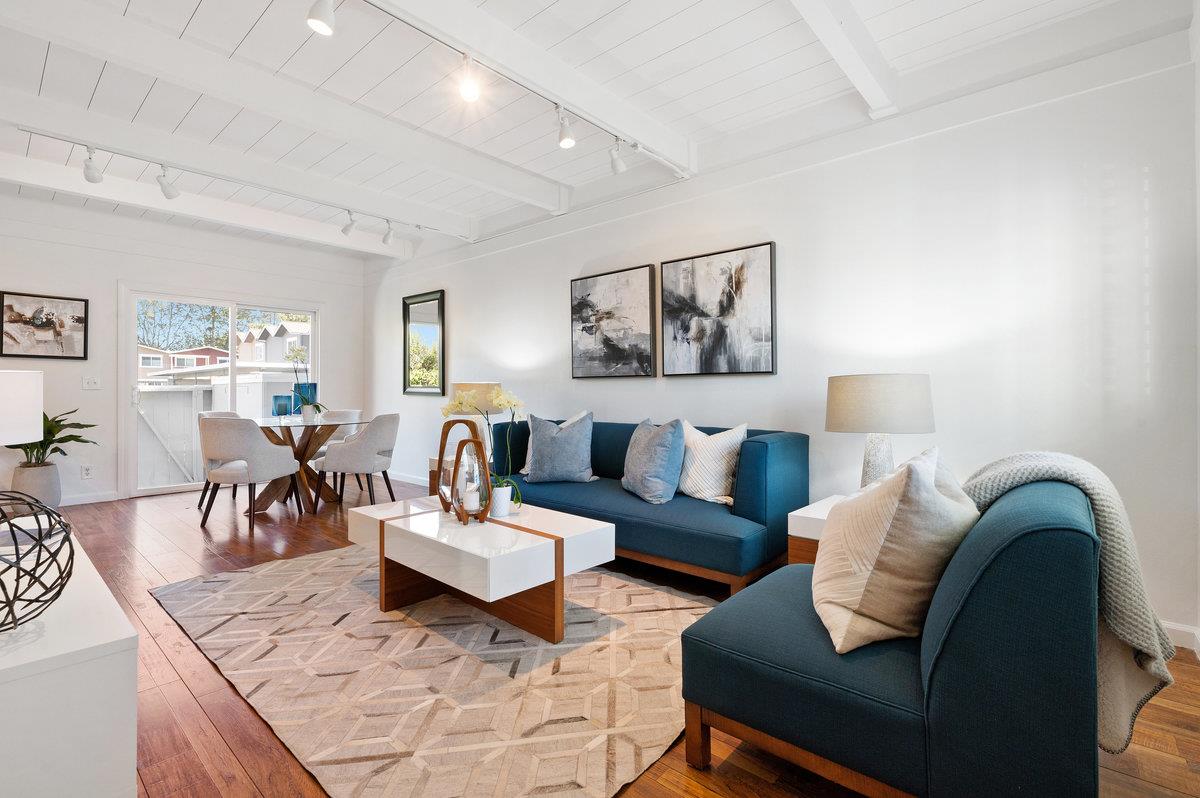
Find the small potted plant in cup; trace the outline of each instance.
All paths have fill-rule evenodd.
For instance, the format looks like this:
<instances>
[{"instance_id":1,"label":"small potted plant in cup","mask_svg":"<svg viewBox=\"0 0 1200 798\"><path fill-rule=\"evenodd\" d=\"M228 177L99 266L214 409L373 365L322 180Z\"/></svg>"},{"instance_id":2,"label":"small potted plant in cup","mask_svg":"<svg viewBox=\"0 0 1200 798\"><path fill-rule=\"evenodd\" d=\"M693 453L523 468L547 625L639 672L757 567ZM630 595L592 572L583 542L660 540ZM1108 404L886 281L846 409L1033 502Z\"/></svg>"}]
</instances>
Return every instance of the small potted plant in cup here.
<instances>
[{"instance_id":1,"label":"small potted plant in cup","mask_svg":"<svg viewBox=\"0 0 1200 798\"><path fill-rule=\"evenodd\" d=\"M93 428L97 425L68 421L67 417L77 412L77 409L51 417L43 413L43 435L41 440L28 443L9 445L5 448L21 451L26 459L15 468L12 479L12 490L31 495L47 506L56 509L61 501L61 482L56 463L47 460L51 454L67 454L61 445L69 443L83 443L97 445L95 441L88 440L77 434L65 431Z\"/></svg>"},{"instance_id":2,"label":"small potted plant in cup","mask_svg":"<svg viewBox=\"0 0 1200 798\"><path fill-rule=\"evenodd\" d=\"M324 412L328 409L316 401L317 384L309 380L308 351L305 347L293 344L284 357L292 363L295 381L293 387L293 394L300 408L302 419L307 423L313 422L318 413ZM300 373L302 367L304 373L302 379Z\"/></svg>"}]
</instances>

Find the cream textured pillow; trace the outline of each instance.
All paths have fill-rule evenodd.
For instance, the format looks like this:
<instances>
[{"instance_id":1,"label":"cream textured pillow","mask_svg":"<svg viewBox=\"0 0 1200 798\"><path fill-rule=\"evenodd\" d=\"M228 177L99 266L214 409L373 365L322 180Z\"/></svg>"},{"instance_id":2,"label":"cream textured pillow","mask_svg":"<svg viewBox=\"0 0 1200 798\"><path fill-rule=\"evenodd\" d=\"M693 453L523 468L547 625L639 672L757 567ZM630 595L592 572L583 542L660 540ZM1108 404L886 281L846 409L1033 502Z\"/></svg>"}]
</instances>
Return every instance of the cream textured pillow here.
<instances>
[{"instance_id":1,"label":"cream textured pillow","mask_svg":"<svg viewBox=\"0 0 1200 798\"><path fill-rule=\"evenodd\" d=\"M943 572L957 548L979 517L978 509L962 489L951 471L939 460L936 446L902 465L897 471L836 504L828 514L815 561L812 586L814 607L828 631L839 655L874 641L919 635L934 593Z\"/></svg>"},{"instance_id":2,"label":"cream textured pillow","mask_svg":"<svg viewBox=\"0 0 1200 798\"><path fill-rule=\"evenodd\" d=\"M747 424L742 424L735 428L711 435L703 433L688 422L683 421L685 451L678 492L706 501L732 505L733 482L742 443L747 436Z\"/></svg>"},{"instance_id":3,"label":"cream textured pillow","mask_svg":"<svg viewBox=\"0 0 1200 798\"><path fill-rule=\"evenodd\" d=\"M530 472L530 465L532 461L533 441L531 434L527 446L527 454L525 463L518 473L528 476ZM583 419L590 411L584 410L565 420L558 427L563 428L569 425Z\"/></svg>"}]
</instances>

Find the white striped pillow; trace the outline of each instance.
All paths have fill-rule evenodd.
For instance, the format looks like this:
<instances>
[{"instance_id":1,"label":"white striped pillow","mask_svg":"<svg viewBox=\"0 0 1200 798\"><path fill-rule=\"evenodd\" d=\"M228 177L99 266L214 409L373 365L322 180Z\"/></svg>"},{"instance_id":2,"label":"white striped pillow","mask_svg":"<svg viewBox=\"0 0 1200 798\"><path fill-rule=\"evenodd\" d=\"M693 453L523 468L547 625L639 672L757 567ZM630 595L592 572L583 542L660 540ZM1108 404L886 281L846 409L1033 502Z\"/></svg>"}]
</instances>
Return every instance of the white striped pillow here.
<instances>
[{"instance_id":1,"label":"white striped pillow","mask_svg":"<svg viewBox=\"0 0 1200 798\"><path fill-rule=\"evenodd\" d=\"M684 421L685 454L679 486L679 492L706 501L732 505L733 482L742 443L746 438L748 424L743 424L723 432L710 435L703 433L688 422Z\"/></svg>"}]
</instances>

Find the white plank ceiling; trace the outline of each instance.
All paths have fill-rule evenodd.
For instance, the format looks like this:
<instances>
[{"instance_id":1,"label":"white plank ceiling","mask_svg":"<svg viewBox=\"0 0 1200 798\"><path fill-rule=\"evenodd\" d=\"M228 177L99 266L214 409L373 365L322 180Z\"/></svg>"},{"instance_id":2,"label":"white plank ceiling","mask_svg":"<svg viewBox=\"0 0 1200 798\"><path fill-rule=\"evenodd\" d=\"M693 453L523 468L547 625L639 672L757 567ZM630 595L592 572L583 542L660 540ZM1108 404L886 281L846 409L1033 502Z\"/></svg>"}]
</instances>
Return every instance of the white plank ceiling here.
<instances>
[{"instance_id":1,"label":"white plank ceiling","mask_svg":"<svg viewBox=\"0 0 1200 798\"><path fill-rule=\"evenodd\" d=\"M342 0L338 6L335 36L314 36L303 21L311 0L78 0L96 5L406 125L443 137L573 187L611 178L607 150L614 144L611 135L583 121L575 122L576 148L559 149L554 105L503 77L481 69L485 89L479 102L467 105L457 96L461 54L361 0ZM470 0L488 14L667 125L701 144L854 90L852 85L788 0ZM151 128L465 216L483 218L513 209L520 202L417 163L408 163L337 140L7 28L0 28L0 85ZM891 67L901 74L1102 5L1113 0L852 0ZM184 191L341 225L346 215L336 207L196 174L172 171L171 179ZM80 167L85 154L81 147L6 127L0 129L0 151ZM109 174L153 183L158 166L135 158L99 153L99 165ZM117 213L159 218L168 215L22 187L19 192ZM364 218L362 228L382 232L384 221ZM626 161L635 168L642 158L626 150ZM207 223L180 219L179 223L204 227Z\"/></svg>"}]
</instances>

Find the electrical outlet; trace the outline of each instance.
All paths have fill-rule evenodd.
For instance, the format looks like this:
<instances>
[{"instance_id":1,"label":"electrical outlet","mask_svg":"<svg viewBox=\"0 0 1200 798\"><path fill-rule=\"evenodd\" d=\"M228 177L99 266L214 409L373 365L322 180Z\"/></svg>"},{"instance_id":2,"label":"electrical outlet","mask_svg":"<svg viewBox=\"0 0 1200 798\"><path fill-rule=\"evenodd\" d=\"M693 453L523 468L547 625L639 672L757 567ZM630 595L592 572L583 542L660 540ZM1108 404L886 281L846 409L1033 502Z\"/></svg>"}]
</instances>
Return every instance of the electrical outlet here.
<instances>
[{"instance_id":1,"label":"electrical outlet","mask_svg":"<svg viewBox=\"0 0 1200 798\"><path fill-rule=\"evenodd\" d=\"M92 479L94 476L94 466L90 465L81 465L81 479L86 480Z\"/></svg>"},{"instance_id":2,"label":"electrical outlet","mask_svg":"<svg viewBox=\"0 0 1200 798\"><path fill-rule=\"evenodd\" d=\"M100 385L97 377L82 377L82 390L100 390Z\"/></svg>"}]
</instances>

